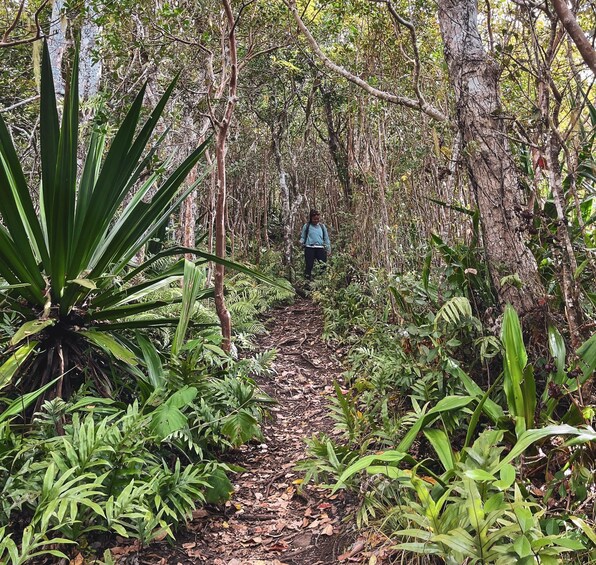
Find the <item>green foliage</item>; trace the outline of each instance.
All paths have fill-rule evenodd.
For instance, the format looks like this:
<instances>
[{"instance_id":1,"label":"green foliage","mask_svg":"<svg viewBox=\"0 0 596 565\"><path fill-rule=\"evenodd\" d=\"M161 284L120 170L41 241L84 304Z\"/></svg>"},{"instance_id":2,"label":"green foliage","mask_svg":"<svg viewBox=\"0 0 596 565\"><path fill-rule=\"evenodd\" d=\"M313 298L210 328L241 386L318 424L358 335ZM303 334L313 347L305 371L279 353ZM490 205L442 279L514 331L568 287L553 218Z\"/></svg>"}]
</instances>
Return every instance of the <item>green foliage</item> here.
<instances>
[{"instance_id":1,"label":"green foliage","mask_svg":"<svg viewBox=\"0 0 596 565\"><path fill-rule=\"evenodd\" d=\"M194 186L181 187L185 177L203 155L206 143L196 149L167 177L162 169L150 171L145 180L140 180L155 151L155 146L145 156L145 148L151 141L158 120L172 92L175 82L170 85L145 123L138 129L145 88L139 93L124 120L108 145L102 124L96 124L91 134L82 168L78 171L79 138L79 108L77 62L73 66L71 83L64 105L60 127L48 51L44 46L41 92L41 167L42 185L39 197L39 213L6 126L0 116L0 213L4 224L0 231L0 276L9 284L1 290L3 302L19 315L19 323L10 339L4 342L1 384L6 385L21 368L30 375L21 385L27 390L34 390L50 378L67 373L66 382L77 376L76 366L92 366L98 379L103 372L88 352L100 350L128 366L136 363L135 357L114 331L116 320L119 327L144 327L143 322L126 321L130 316L154 310L161 303L142 298L176 280L182 273L182 263L155 274L148 274L155 257L136 265L134 258L157 229ZM161 255L179 254L181 249L172 248ZM109 384L104 377L97 385L109 390ZM143 201L150 190L154 192L150 202ZM64 394L69 392L67 384L60 385ZM163 324L172 324L172 320L161 320Z\"/></svg>"},{"instance_id":2,"label":"green foliage","mask_svg":"<svg viewBox=\"0 0 596 565\"><path fill-rule=\"evenodd\" d=\"M504 366L504 380L503 384L510 413L516 421L516 429L518 436L526 430L533 426L536 406L536 388L532 365L527 365L527 355L523 340L521 325L516 312L511 306L507 304L503 318L502 339L504 346L505 361Z\"/></svg>"},{"instance_id":3,"label":"green foliage","mask_svg":"<svg viewBox=\"0 0 596 565\"><path fill-rule=\"evenodd\" d=\"M359 491L363 500L355 518L361 525L378 518L407 561L412 553L442 558L446 563L560 562L563 555L585 556L592 548L594 533L582 507L593 484L593 451L596 437L590 423L590 408L580 411L572 396L596 367L592 337L576 351L577 361L567 367L567 349L560 333L552 325L548 333L550 352L554 363L546 381L534 377L544 361L530 362L517 313L507 306L503 317L501 339L486 332L474 308L475 292L463 297L449 276L433 286L430 276L421 282L414 276L393 277L377 273L347 281L332 269L316 294L326 313L326 335L345 346L348 387L337 387L330 411L344 440L309 442L311 459L301 464L309 479L336 480L334 489L347 488ZM559 497L569 511L562 514L549 509ZM562 424L549 420L567 405ZM341 460L336 454L346 450L354 458ZM551 396L554 384L562 390L557 398ZM586 527L578 531L573 520L580 520ZM312 469L317 465L325 471L319 475ZM551 476L543 476L546 465Z\"/></svg>"}]
</instances>

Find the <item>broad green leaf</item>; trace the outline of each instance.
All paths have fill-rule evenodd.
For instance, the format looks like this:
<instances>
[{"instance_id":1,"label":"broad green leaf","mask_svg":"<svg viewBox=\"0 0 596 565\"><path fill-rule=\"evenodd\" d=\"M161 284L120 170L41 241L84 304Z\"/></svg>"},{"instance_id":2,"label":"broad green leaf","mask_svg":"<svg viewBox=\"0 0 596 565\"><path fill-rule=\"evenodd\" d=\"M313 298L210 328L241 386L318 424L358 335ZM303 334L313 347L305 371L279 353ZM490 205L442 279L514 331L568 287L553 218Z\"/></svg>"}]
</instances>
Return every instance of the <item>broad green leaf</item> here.
<instances>
[{"instance_id":1,"label":"broad green leaf","mask_svg":"<svg viewBox=\"0 0 596 565\"><path fill-rule=\"evenodd\" d=\"M555 326L549 324L548 329L548 342L551 355L555 361L556 369L557 383L562 384L565 375L566 349L563 338Z\"/></svg>"},{"instance_id":2,"label":"broad green leaf","mask_svg":"<svg viewBox=\"0 0 596 565\"><path fill-rule=\"evenodd\" d=\"M407 453L399 451L386 451L378 454L374 454L363 457L353 464L348 467L341 475L333 488L334 493L348 479L357 473L367 468L375 462L397 463L398 461L411 459Z\"/></svg>"},{"instance_id":3,"label":"broad green leaf","mask_svg":"<svg viewBox=\"0 0 596 565\"><path fill-rule=\"evenodd\" d=\"M577 354L580 359L580 362L583 373L582 383L587 381L592 376L596 370L596 333L585 342L577 349Z\"/></svg>"},{"instance_id":4,"label":"broad green leaf","mask_svg":"<svg viewBox=\"0 0 596 565\"><path fill-rule=\"evenodd\" d=\"M162 440L174 432L184 428L187 424L188 421L186 416L176 407L168 403L164 403L155 410L151 415L151 422L150 427L160 440Z\"/></svg>"},{"instance_id":5,"label":"broad green leaf","mask_svg":"<svg viewBox=\"0 0 596 565\"><path fill-rule=\"evenodd\" d=\"M136 365L138 361L134 353L120 343L113 337L103 332L92 330L81 330L78 332L87 339L105 351L112 355L117 359L131 365Z\"/></svg>"},{"instance_id":6,"label":"broad green leaf","mask_svg":"<svg viewBox=\"0 0 596 565\"><path fill-rule=\"evenodd\" d=\"M410 479L412 475L412 471L408 469L403 470L397 467L391 466L373 465L366 467L366 473L373 475L383 475L393 480L404 479Z\"/></svg>"},{"instance_id":7,"label":"broad green leaf","mask_svg":"<svg viewBox=\"0 0 596 565\"><path fill-rule=\"evenodd\" d=\"M38 344L36 341L32 341L13 352L8 358L0 367L0 389L2 389L12 381L12 379L18 370L32 353Z\"/></svg>"},{"instance_id":8,"label":"broad green leaf","mask_svg":"<svg viewBox=\"0 0 596 565\"><path fill-rule=\"evenodd\" d=\"M234 487L225 473L222 469L218 468L209 474L207 481L209 483L209 487L205 491L205 501L210 504L221 504L229 499L234 490Z\"/></svg>"},{"instance_id":9,"label":"broad green leaf","mask_svg":"<svg viewBox=\"0 0 596 565\"><path fill-rule=\"evenodd\" d=\"M222 431L229 438L233 445L239 445L248 441L254 437L260 437L261 433L256 419L247 410L241 409L238 412L230 414L223 420Z\"/></svg>"},{"instance_id":10,"label":"broad green leaf","mask_svg":"<svg viewBox=\"0 0 596 565\"><path fill-rule=\"evenodd\" d=\"M149 381L155 390L164 387L166 383L166 377L162 363L157 350L153 344L143 335L137 331L136 338L141 349L148 373Z\"/></svg>"},{"instance_id":11,"label":"broad green leaf","mask_svg":"<svg viewBox=\"0 0 596 565\"><path fill-rule=\"evenodd\" d=\"M393 545L393 548L400 550L427 555L440 554L444 554L444 552L437 544L433 543L411 542Z\"/></svg>"},{"instance_id":12,"label":"broad green leaf","mask_svg":"<svg viewBox=\"0 0 596 565\"><path fill-rule=\"evenodd\" d=\"M519 557L523 558L528 557L532 555L532 550L531 545L528 539L525 535L519 535L513 543L513 547Z\"/></svg>"},{"instance_id":13,"label":"broad green leaf","mask_svg":"<svg viewBox=\"0 0 596 565\"><path fill-rule=\"evenodd\" d=\"M457 528L452 530L447 534L442 534L436 535L431 538L433 543L441 543L446 545L466 558L470 558L474 556L475 552L475 542L468 532L467 532L462 528Z\"/></svg>"},{"instance_id":14,"label":"broad green leaf","mask_svg":"<svg viewBox=\"0 0 596 565\"><path fill-rule=\"evenodd\" d=\"M468 394L482 398L487 394L480 388L478 384L474 382L472 378L455 363L451 358L447 358L445 367L447 372L457 378L461 381ZM505 417L503 410L499 405L487 397L483 405L483 411L495 424Z\"/></svg>"},{"instance_id":15,"label":"broad green leaf","mask_svg":"<svg viewBox=\"0 0 596 565\"><path fill-rule=\"evenodd\" d=\"M25 339L37 334L47 327L51 326L55 324L55 319L48 319L46 320L34 320L24 323L14 335L11 339L11 345L15 345Z\"/></svg>"},{"instance_id":16,"label":"broad green leaf","mask_svg":"<svg viewBox=\"0 0 596 565\"><path fill-rule=\"evenodd\" d=\"M516 477L516 470L514 466L510 464L505 464L507 465L502 466L499 472L500 479L494 483L494 486L502 490L507 490L512 486L515 481Z\"/></svg>"},{"instance_id":17,"label":"broad green leaf","mask_svg":"<svg viewBox=\"0 0 596 565\"><path fill-rule=\"evenodd\" d=\"M437 404L426 413L421 415L417 421L407 433L396 448L397 451L407 452L420 431L424 427L429 425L438 418L441 413L459 409L465 407L475 399L471 396L446 396L440 400Z\"/></svg>"},{"instance_id":18,"label":"broad green leaf","mask_svg":"<svg viewBox=\"0 0 596 565\"><path fill-rule=\"evenodd\" d=\"M197 266L185 259L184 266L183 291L181 312L179 322L172 342L171 353L171 357L176 357L183 345L190 319L195 306L195 301L201 286L204 281L204 276L203 269Z\"/></svg>"},{"instance_id":19,"label":"broad green leaf","mask_svg":"<svg viewBox=\"0 0 596 565\"><path fill-rule=\"evenodd\" d=\"M426 436L446 471L454 470L455 465L454 456L449 438L444 430L436 429L424 430L424 435Z\"/></svg>"},{"instance_id":20,"label":"broad green leaf","mask_svg":"<svg viewBox=\"0 0 596 565\"><path fill-rule=\"evenodd\" d=\"M177 391L168 398L164 403L176 408L180 409L189 406L196 397L198 393L198 388L190 386L185 386L185 387Z\"/></svg>"},{"instance_id":21,"label":"broad green leaf","mask_svg":"<svg viewBox=\"0 0 596 565\"><path fill-rule=\"evenodd\" d=\"M577 516L571 516L570 519L574 524L582 530L585 535L589 538L592 543L596 546L596 533L592 527L583 519Z\"/></svg>"},{"instance_id":22,"label":"broad green leaf","mask_svg":"<svg viewBox=\"0 0 596 565\"><path fill-rule=\"evenodd\" d=\"M520 322L516 312L511 305L507 305L503 316L502 339L505 349L504 370L505 374L504 383L504 388L508 404L509 410L512 416L518 416L525 417L524 401L522 391L523 372L527 363L527 355L523 339Z\"/></svg>"},{"instance_id":23,"label":"broad green leaf","mask_svg":"<svg viewBox=\"0 0 596 565\"><path fill-rule=\"evenodd\" d=\"M490 473L481 469L469 469L464 472L465 476L475 481L496 481L496 477Z\"/></svg>"},{"instance_id":24,"label":"broad green leaf","mask_svg":"<svg viewBox=\"0 0 596 565\"><path fill-rule=\"evenodd\" d=\"M588 441L596 437L594 430L590 428L578 428L564 424L562 425L553 425L538 429L533 429L527 430L520 436L510 452L496 465L490 470L494 473L498 472L506 465L523 453L532 444L546 437L564 435L580 436L584 435Z\"/></svg>"}]
</instances>

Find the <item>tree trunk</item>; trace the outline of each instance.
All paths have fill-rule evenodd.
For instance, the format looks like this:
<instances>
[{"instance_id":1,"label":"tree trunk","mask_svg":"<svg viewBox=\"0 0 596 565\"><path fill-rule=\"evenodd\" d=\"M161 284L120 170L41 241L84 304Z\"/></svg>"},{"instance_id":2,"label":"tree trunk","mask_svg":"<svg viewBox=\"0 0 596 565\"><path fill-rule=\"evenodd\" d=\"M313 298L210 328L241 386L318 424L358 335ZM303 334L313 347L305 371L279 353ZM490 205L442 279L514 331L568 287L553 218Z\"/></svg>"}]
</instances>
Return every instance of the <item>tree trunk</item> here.
<instances>
[{"instance_id":1,"label":"tree trunk","mask_svg":"<svg viewBox=\"0 0 596 565\"><path fill-rule=\"evenodd\" d=\"M217 178L217 193L215 227L215 239L216 255L220 258L226 258L226 202L227 198L226 167L227 137L231 120L237 100L237 50L235 34L235 21L229 0L222 0L228 28L229 67L230 71L228 87L228 97L223 119L216 123L216 156ZM221 348L228 353L231 347L231 317L225 303L224 290L225 267L218 263L215 267L214 296L216 311L220 322L223 340Z\"/></svg>"},{"instance_id":2,"label":"tree trunk","mask_svg":"<svg viewBox=\"0 0 596 565\"><path fill-rule=\"evenodd\" d=\"M499 116L501 109L498 87L498 68L485 52L477 27L477 8L475 0L439 0L439 20L452 87L455 93L458 128L462 137L464 155L473 192L480 214L486 257L492 281L502 305L509 303L522 315L534 310L545 294L539 275L535 259L525 243L521 229L521 218L515 213L518 206L518 176L508 144L503 120Z\"/></svg>"},{"instance_id":3,"label":"tree trunk","mask_svg":"<svg viewBox=\"0 0 596 565\"><path fill-rule=\"evenodd\" d=\"M339 180L341 184L345 201L348 210L352 210L353 200L353 195L346 147L342 142L334 122L332 102L332 92L321 86L321 90L324 106L328 136L327 140L330 153L336 168Z\"/></svg>"},{"instance_id":4,"label":"tree trunk","mask_svg":"<svg viewBox=\"0 0 596 565\"><path fill-rule=\"evenodd\" d=\"M302 202L303 198L299 193L293 203L292 192L288 181L290 176L285 168L281 147L281 141L284 127L274 122L271 127L272 137L272 146L277 170L279 177L281 211L283 231L283 261L289 280L293 282L295 279L295 275L292 264L295 218L297 210Z\"/></svg>"},{"instance_id":5,"label":"tree trunk","mask_svg":"<svg viewBox=\"0 0 596 565\"><path fill-rule=\"evenodd\" d=\"M66 35L68 20L65 14L63 13L65 5L64 0L54 0L52 4L51 23L47 40L54 82L54 88L57 95L64 96L65 92L65 83L62 71L62 61L68 46Z\"/></svg>"},{"instance_id":6,"label":"tree trunk","mask_svg":"<svg viewBox=\"0 0 596 565\"><path fill-rule=\"evenodd\" d=\"M81 28L80 51L79 82L79 88L80 94L83 99L88 99L94 96L98 93L102 72L102 59L93 60L93 51L96 46L98 37L101 32L101 28L96 22L97 15L96 7L92 4L90 4L83 24Z\"/></svg>"}]
</instances>

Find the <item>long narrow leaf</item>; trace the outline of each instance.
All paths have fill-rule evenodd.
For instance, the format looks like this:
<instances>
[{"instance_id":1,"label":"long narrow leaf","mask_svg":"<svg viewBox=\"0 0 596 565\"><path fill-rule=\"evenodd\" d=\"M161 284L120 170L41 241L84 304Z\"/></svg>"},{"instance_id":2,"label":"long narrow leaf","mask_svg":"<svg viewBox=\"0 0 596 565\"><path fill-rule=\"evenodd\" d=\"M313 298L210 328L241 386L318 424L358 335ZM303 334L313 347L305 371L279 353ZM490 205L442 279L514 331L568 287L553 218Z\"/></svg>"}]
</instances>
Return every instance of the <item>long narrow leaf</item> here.
<instances>
[{"instance_id":1,"label":"long narrow leaf","mask_svg":"<svg viewBox=\"0 0 596 565\"><path fill-rule=\"evenodd\" d=\"M0 389L1 389L8 385L12 380L12 379L22 365L34 351L38 343L37 341L31 341L10 354L9 358L0 366Z\"/></svg>"},{"instance_id":2,"label":"long narrow leaf","mask_svg":"<svg viewBox=\"0 0 596 565\"><path fill-rule=\"evenodd\" d=\"M190 319L195 306L195 302L200 289L200 285L202 281L202 271L189 261L185 259L184 268L182 306L180 314L180 320L175 333L171 348L171 357L176 357L182 347Z\"/></svg>"},{"instance_id":3,"label":"long narrow leaf","mask_svg":"<svg viewBox=\"0 0 596 565\"><path fill-rule=\"evenodd\" d=\"M30 393L28 393L10 402L6 408L0 413L0 424L9 420L25 411L33 402L60 379L64 376L60 375L39 389Z\"/></svg>"},{"instance_id":4,"label":"long narrow leaf","mask_svg":"<svg viewBox=\"0 0 596 565\"><path fill-rule=\"evenodd\" d=\"M504 388L510 413L515 417L525 417L524 402L522 391L523 372L527 362L527 355L523 339L520 322L516 312L511 305L507 305L503 316L502 339L505 349L504 370L505 374L504 383Z\"/></svg>"}]
</instances>

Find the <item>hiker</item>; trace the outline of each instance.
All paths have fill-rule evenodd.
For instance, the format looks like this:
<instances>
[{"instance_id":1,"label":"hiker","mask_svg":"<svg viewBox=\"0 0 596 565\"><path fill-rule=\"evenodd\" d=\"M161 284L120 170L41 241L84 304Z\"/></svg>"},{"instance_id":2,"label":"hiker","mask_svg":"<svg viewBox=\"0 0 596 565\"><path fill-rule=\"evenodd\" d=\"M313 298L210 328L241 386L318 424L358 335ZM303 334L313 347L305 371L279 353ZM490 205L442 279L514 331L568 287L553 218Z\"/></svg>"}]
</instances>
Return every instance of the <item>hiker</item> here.
<instances>
[{"instance_id":1,"label":"hiker","mask_svg":"<svg viewBox=\"0 0 596 565\"><path fill-rule=\"evenodd\" d=\"M325 225L320 222L320 212L311 208L308 223L304 224L301 231L300 242L304 249L305 257L305 278L312 281L312 272L315 260L324 264L326 263L328 255L331 255L331 249L328 231Z\"/></svg>"}]
</instances>

